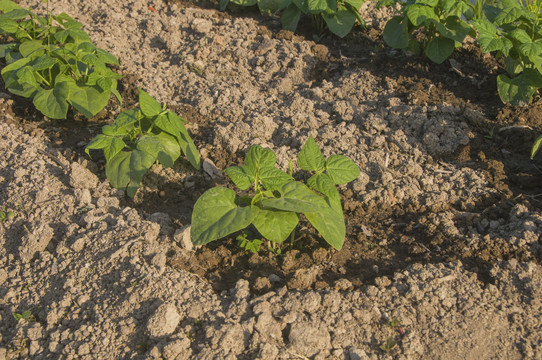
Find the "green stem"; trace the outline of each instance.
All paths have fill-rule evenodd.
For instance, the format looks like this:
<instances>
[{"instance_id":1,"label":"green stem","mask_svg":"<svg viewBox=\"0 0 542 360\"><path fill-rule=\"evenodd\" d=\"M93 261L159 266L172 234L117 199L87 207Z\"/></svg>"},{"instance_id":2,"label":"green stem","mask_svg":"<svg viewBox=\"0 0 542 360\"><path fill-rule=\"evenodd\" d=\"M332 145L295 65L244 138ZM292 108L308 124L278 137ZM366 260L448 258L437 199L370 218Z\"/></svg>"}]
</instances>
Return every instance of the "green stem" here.
<instances>
[{"instance_id":1,"label":"green stem","mask_svg":"<svg viewBox=\"0 0 542 360\"><path fill-rule=\"evenodd\" d=\"M40 74L38 73L40 72L35 72L35 73L41 81L43 81L47 86L52 87L49 81L48 81Z\"/></svg>"}]
</instances>

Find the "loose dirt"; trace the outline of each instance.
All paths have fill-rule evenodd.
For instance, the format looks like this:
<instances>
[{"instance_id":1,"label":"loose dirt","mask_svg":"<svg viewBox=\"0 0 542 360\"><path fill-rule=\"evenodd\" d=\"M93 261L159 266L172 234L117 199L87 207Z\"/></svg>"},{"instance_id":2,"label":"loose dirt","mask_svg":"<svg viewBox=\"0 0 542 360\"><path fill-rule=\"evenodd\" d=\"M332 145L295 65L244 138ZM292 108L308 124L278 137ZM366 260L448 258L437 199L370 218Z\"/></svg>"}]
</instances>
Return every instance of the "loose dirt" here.
<instances>
[{"instance_id":1,"label":"loose dirt","mask_svg":"<svg viewBox=\"0 0 542 360\"><path fill-rule=\"evenodd\" d=\"M369 26L341 39L328 36L314 43L309 22L301 24L299 35L280 30L278 18L261 16L253 10L219 13L212 2L74 1L55 0L50 5L54 14L64 11L83 23L94 42L119 58L124 109L113 103L89 122L73 113L67 121L52 121L33 111L30 101L0 91L0 209L16 214L0 223L0 358L171 359L542 359L542 197L542 156L529 160L530 145L542 131L540 100L523 109L502 105L496 93L495 79L503 65L480 53L471 42L440 66L387 48L380 33L391 12L366 3L361 11ZM294 246L284 244L279 255L263 246L257 255L240 250L234 236L194 249L185 233L196 198L212 186L233 186L222 175L194 170L182 158L171 168L152 167L133 201L109 186L104 174L104 158L99 152L86 156L84 146L122 110L137 105L138 86L186 118L201 156L219 170L241 163L248 148L256 143L276 151L279 166L285 169L311 134L326 154L339 153L350 157L361 167L361 177L340 189L348 231L343 250L331 250L306 221L301 223ZM23 0L23 4L43 11L43 5ZM396 344L388 351L381 348L388 340ZM26 319L14 319L28 310Z\"/></svg>"}]
</instances>

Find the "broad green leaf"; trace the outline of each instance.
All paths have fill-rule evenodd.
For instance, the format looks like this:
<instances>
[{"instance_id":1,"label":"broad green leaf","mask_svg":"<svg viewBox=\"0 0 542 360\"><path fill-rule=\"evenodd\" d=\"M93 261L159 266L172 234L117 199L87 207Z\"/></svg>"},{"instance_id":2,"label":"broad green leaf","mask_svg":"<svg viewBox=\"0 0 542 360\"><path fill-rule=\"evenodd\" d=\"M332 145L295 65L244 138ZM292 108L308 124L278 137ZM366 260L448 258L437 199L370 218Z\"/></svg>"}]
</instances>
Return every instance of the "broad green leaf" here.
<instances>
[{"instance_id":1,"label":"broad green leaf","mask_svg":"<svg viewBox=\"0 0 542 360\"><path fill-rule=\"evenodd\" d=\"M430 40L427 45L424 51L425 54L429 59L438 64L440 64L446 60L453 52L455 48L455 44L454 40L442 37L435 37Z\"/></svg>"},{"instance_id":2,"label":"broad green leaf","mask_svg":"<svg viewBox=\"0 0 542 360\"><path fill-rule=\"evenodd\" d=\"M285 10L282 14L281 19L281 21L283 29L291 31L295 31L297 27L301 14L301 12L299 8L293 3L292 2Z\"/></svg>"},{"instance_id":3,"label":"broad green leaf","mask_svg":"<svg viewBox=\"0 0 542 360\"><path fill-rule=\"evenodd\" d=\"M531 43L532 41L531 37L528 34L525 30L518 28L517 28L510 32L509 36L514 39L520 42L521 43Z\"/></svg>"},{"instance_id":4,"label":"broad green leaf","mask_svg":"<svg viewBox=\"0 0 542 360\"><path fill-rule=\"evenodd\" d=\"M156 127L174 136L179 139L182 131L186 131L183 125L182 120L174 113L169 111L165 114L160 114L154 119L154 123Z\"/></svg>"},{"instance_id":5,"label":"broad green leaf","mask_svg":"<svg viewBox=\"0 0 542 360\"><path fill-rule=\"evenodd\" d=\"M430 20L434 20L438 22L439 20L435 13L434 9L428 6L422 5L411 5L407 7L406 13L410 21L414 26L418 27L424 24L425 21Z\"/></svg>"},{"instance_id":6,"label":"broad green leaf","mask_svg":"<svg viewBox=\"0 0 542 360\"><path fill-rule=\"evenodd\" d=\"M320 171L324 169L325 163L325 159L321 152L321 151L311 134L308 139L302 148L298 156L297 162L299 167L304 170L309 171Z\"/></svg>"},{"instance_id":7,"label":"broad green leaf","mask_svg":"<svg viewBox=\"0 0 542 360\"><path fill-rule=\"evenodd\" d=\"M260 170L260 179L264 187L268 190L274 191L277 190L283 186L288 182L294 180L291 176L283 171L274 167L269 168L264 168Z\"/></svg>"},{"instance_id":8,"label":"broad green leaf","mask_svg":"<svg viewBox=\"0 0 542 360\"><path fill-rule=\"evenodd\" d=\"M43 50L44 48L43 44L41 40L35 40L31 41L27 41L23 43L19 46L19 51L23 56L24 57L28 57L32 54L40 50Z\"/></svg>"},{"instance_id":9,"label":"broad green leaf","mask_svg":"<svg viewBox=\"0 0 542 360\"><path fill-rule=\"evenodd\" d=\"M516 75L520 73L524 70L524 66L523 62L520 58L516 58L508 56L504 60L506 72L511 75Z\"/></svg>"},{"instance_id":10,"label":"broad green leaf","mask_svg":"<svg viewBox=\"0 0 542 360\"><path fill-rule=\"evenodd\" d=\"M55 89L45 90L40 88L34 97L33 102L37 110L38 110L46 116L53 119L65 119L67 113L68 107L68 103L66 99L68 94L68 90L66 86L59 85L54 88Z\"/></svg>"},{"instance_id":11,"label":"broad green leaf","mask_svg":"<svg viewBox=\"0 0 542 360\"><path fill-rule=\"evenodd\" d=\"M357 165L349 158L345 156L341 155L331 155L327 160L325 166L327 173L331 179L335 184L345 184L356 179L360 175L360 171Z\"/></svg>"},{"instance_id":12,"label":"broad green leaf","mask_svg":"<svg viewBox=\"0 0 542 360\"><path fill-rule=\"evenodd\" d=\"M80 43L77 46L77 53L79 53L81 55L87 53L92 53L96 50L96 46L90 42L85 42L87 41Z\"/></svg>"},{"instance_id":13,"label":"broad green leaf","mask_svg":"<svg viewBox=\"0 0 542 360\"><path fill-rule=\"evenodd\" d=\"M94 149L100 150L99 149L103 150L106 161L107 164L112 157L113 157L125 148L126 146L125 142L122 140L122 136L110 136L102 134L98 134L86 147L85 152L90 156L89 150Z\"/></svg>"},{"instance_id":14,"label":"broad green leaf","mask_svg":"<svg viewBox=\"0 0 542 360\"><path fill-rule=\"evenodd\" d=\"M331 205L327 204L328 206L324 209L317 212L309 213L304 213L309 222L314 226L328 244L338 250L342 248L346 234L346 229L343 216L342 211L338 211L331 207Z\"/></svg>"},{"instance_id":15,"label":"broad green leaf","mask_svg":"<svg viewBox=\"0 0 542 360\"><path fill-rule=\"evenodd\" d=\"M535 158L534 157L542 145L542 135L535 140L535 141L531 150L531 160Z\"/></svg>"},{"instance_id":16,"label":"broad green leaf","mask_svg":"<svg viewBox=\"0 0 542 360\"><path fill-rule=\"evenodd\" d=\"M465 38L473 29L466 23L457 17L455 16L451 16L446 19L444 30L436 24L440 34L448 38L459 42L463 42Z\"/></svg>"},{"instance_id":17,"label":"broad green leaf","mask_svg":"<svg viewBox=\"0 0 542 360\"><path fill-rule=\"evenodd\" d=\"M305 184L295 181L291 181L283 186L278 190L281 196L280 198L270 199L266 199L262 201L262 205L266 208L270 208L274 209L299 213L310 212L316 212L324 209L328 205L323 198L312 191Z\"/></svg>"},{"instance_id":18,"label":"broad green leaf","mask_svg":"<svg viewBox=\"0 0 542 360\"><path fill-rule=\"evenodd\" d=\"M113 187L120 189L126 189L127 195L133 198L139 186L144 175L157 159L148 153L137 149L130 151L122 151L116 154L106 165L106 175Z\"/></svg>"},{"instance_id":19,"label":"broad green leaf","mask_svg":"<svg viewBox=\"0 0 542 360\"><path fill-rule=\"evenodd\" d=\"M137 149L149 153L161 163L165 167L172 167L174 163L180 156L180 148L178 143L175 138L165 133L157 134L146 134L137 140Z\"/></svg>"},{"instance_id":20,"label":"broad green leaf","mask_svg":"<svg viewBox=\"0 0 542 360\"><path fill-rule=\"evenodd\" d=\"M494 51L498 51L502 52L506 56L508 56L509 52L513 47L512 42L508 39L497 35L495 36L487 36L480 34L478 38L478 41L482 50L486 53Z\"/></svg>"},{"instance_id":21,"label":"broad green leaf","mask_svg":"<svg viewBox=\"0 0 542 360\"><path fill-rule=\"evenodd\" d=\"M0 18L18 20L25 19L28 15L32 14L27 10L22 8L17 8L19 9L14 9L6 12L0 15Z\"/></svg>"},{"instance_id":22,"label":"broad green leaf","mask_svg":"<svg viewBox=\"0 0 542 360\"><path fill-rule=\"evenodd\" d=\"M341 8L336 12L332 14L326 13L322 13L323 18L330 31L341 38L347 35L351 30L357 19L355 12Z\"/></svg>"},{"instance_id":23,"label":"broad green leaf","mask_svg":"<svg viewBox=\"0 0 542 360\"><path fill-rule=\"evenodd\" d=\"M115 65L120 66L118 59L113 55L105 50L98 48L96 50L96 54L99 59L103 62L107 64L111 64Z\"/></svg>"},{"instance_id":24,"label":"broad green leaf","mask_svg":"<svg viewBox=\"0 0 542 360\"><path fill-rule=\"evenodd\" d=\"M106 135L112 135L110 136L120 135L124 135L128 133L140 119L140 111L137 109L131 109L123 112L118 116L113 124L107 125L102 126L102 133Z\"/></svg>"},{"instance_id":25,"label":"broad green leaf","mask_svg":"<svg viewBox=\"0 0 542 360\"><path fill-rule=\"evenodd\" d=\"M510 103L517 106L525 106L529 104L532 96L536 91L537 87L533 85L531 78L524 73L512 79L507 76L502 74L497 77L497 84L499 96L504 103Z\"/></svg>"},{"instance_id":26,"label":"broad green leaf","mask_svg":"<svg viewBox=\"0 0 542 360\"><path fill-rule=\"evenodd\" d=\"M162 111L162 107L159 102L149 95L143 90L139 89L139 105L143 114L147 117L151 118L157 115Z\"/></svg>"},{"instance_id":27,"label":"broad green leaf","mask_svg":"<svg viewBox=\"0 0 542 360\"><path fill-rule=\"evenodd\" d=\"M233 166L223 170L230 178L237 187L242 190L247 190L252 184L252 180L250 176L246 172L244 166Z\"/></svg>"},{"instance_id":28,"label":"broad green leaf","mask_svg":"<svg viewBox=\"0 0 542 360\"><path fill-rule=\"evenodd\" d=\"M471 22L472 25L479 31L480 35L484 34L484 36L488 37L492 37L491 38L497 34L497 27L492 23L486 19L476 19Z\"/></svg>"},{"instance_id":29,"label":"broad green leaf","mask_svg":"<svg viewBox=\"0 0 542 360\"><path fill-rule=\"evenodd\" d=\"M269 149L265 149L259 145L253 145L249 150L245 157L244 162L246 166L246 170L248 174L253 176L261 169L268 167L274 167L276 160L276 156L274 152Z\"/></svg>"},{"instance_id":30,"label":"broad green leaf","mask_svg":"<svg viewBox=\"0 0 542 360\"><path fill-rule=\"evenodd\" d=\"M260 210L257 206L251 206L241 207L236 204L236 196L233 190L221 187L216 187L208 190L196 201L193 209L191 225L191 234L192 242L196 245L202 245L221 238L243 229L250 225Z\"/></svg>"},{"instance_id":31,"label":"broad green leaf","mask_svg":"<svg viewBox=\"0 0 542 360\"><path fill-rule=\"evenodd\" d=\"M387 22L385 26L383 35L385 42L391 47L397 49L405 49L408 45L409 40L408 27L408 22L406 18L401 21L401 18L395 17Z\"/></svg>"},{"instance_id":32,"label":"broad green leaf","mask_svg":"<svg viewBox=\"0 0 542 360\"><path fill-rule=\"evenodd\" d=\"M540 57L542 53L542 44L538 43L530 42L519 45L519 49L520 53L525 56L534 64L539 64L541 60Z\"/></svg>"},{"instance_id":33,"label":"broad green leaf","mask_svg":"<svg viewBox=\"0 0 542 360\"><path fill-rule=\"evenodd\" d=\"M0 11L6 13L16 9L23 9L21 6L14 2L9 0L1 0L0 3Z\"/></svg>"},{"instance_id":34,"label":"broad green leaf","mask_svg":"<svg viewBox=\"0 0 542 360\"><path fill-rule=\"evenodd\" d=\"M316 14L330 10L332 11L336 11L337 9L337 2L330 1L326 0L307 0L307 5L311 13Z\"/></svg>"},{"instance_id":35,"label":"broad green leaf","mask_svg":"<svg viewBox=\"0 0 542 360\"><path fill-rule=\"evenodd\" d=\"M498 26L509 23L513 23L515 21L519 18L520 18L523 13L522 9L517 7L508 7L510 8L506 8L502 9L501 13L496 17L494 22Z\"/></svg>"},{"instance_id":36,"label":"broad green leaf","mask_svg":"<svg viewBox=\"0 0 542 360\"><path fill-rule=\"evenodd\" d=\"M11 19L0 19L0 32L2 33L9 34L13 34L17 31L19 26L17 22L15 20Z\"/></svg>"},{"instance_id":37,"label":"broad green leaf","mask_svg":"<svg viewBox=\"0 0 542 360\"><path fill-rule=\"evenodd\" d=\"M53 58L46 54L45 54L33 61L32 65L31 65L34 70L39 71L45 70L50 68L56 64L57 60Z\"/></svg>"},{"instance_id":38,"label":"broad green leaf","mask_svg":"<svg viewBox=\"0 0 542 360\"><path fill-rule=\"evenodd\" d=\"M340 203L340 197L339 193L336 188L334 183L328 175L323 173L319 173L321 174L316 174L311 177L307 182L309 186L323 194L334 201L334 202L339 201L339 210L342 210Z\"/></svg>"},{"instance_id":39,"label":"broad green leaf","mask_svg":"<svg viewBox=\"0 0 542 360\"><path fill-rule=\"evenodd\" d=\"M105 107L109 101L110 96L110 92L101 90L98 86L80 86L74 83L70 83L70 95L68 99L71 105L81 113L88 118L93 117Z\"/></svg>"},{"instance_id":40,"label":"broad green leaf","mask_svg":"<svg viewBox=\"0 0 542 360\"><path fill-rule=\"evenodd\" d=\"M254 219L253 224L263 237L276 243L282 243L288 237L298 224L299 220L298 215L294 212L280 211L260 210L258 214Z\"/></svg>"},{"instance_id":41,"label":"broad green leaf","mask_svg":"<svg viewBox=\"0 0 542 360\"><path fill-rule=\"evenodd\" d=\"M415 3L416 4L421 5L425 5L431 7L435 7L438 5L439 1L440 0L416 0Z\"/></svg>"},{"instance_id":42,"label":"broad green leaf","mask_svg":"<svg viewBox=\"0 0 542 360\"><path fill-rule=\"evenodd\" d=\"M7 44L0 44L0 58L5 58L9 52L15 49L17 45L18 44L13 43L9 43Z\"/></svg>"}]
</instances>

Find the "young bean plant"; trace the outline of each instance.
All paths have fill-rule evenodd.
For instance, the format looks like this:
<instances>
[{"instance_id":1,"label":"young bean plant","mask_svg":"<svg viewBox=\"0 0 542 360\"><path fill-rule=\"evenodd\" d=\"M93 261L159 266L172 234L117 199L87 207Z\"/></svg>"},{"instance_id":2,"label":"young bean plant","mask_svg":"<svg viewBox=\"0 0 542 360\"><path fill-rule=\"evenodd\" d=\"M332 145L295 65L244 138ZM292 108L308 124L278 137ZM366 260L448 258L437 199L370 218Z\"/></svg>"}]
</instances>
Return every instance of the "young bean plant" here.
<instances>
[{"instance_id":1,"label":"young bean plant","mask_svg":"<svg viewBox=\"0 0 542 360\"><path fill-rule=\"evenodd\" d=\"M191 235L194 244L202 245L229 235L253 225L263 237L275 243L281 243L291 236L299 221L299 215L304 214L307 219L330 245L339 251L343 246L346 230L340 197L335 185L348 183L359 176L360 170L352 160L342 155L332 155L326 160L311 135L298 155L297 164L303 170L314 172L307 182L308 186L292 177L292 169L287 173L275 167L276 157L272 150L255 145L250 148L244 160L244 165L229 167L224 171L239 189L244 191L252 188L252 195L237 196L235 191L224 187L215 187L208 190L198 199L193 209Z\"/></svg>"},{"instance_id":2,"label":"young bean plant","mask_svg":"<svg viewBox=\"0 0 542 360\"><path fill-rule=\"evenodd\" d=\"M101 134L95 137L86 148L87 155L91 149L103 149L106 161L106 175L113 187L125 190L130 197L134 197L144 175L153 164L157 161L165 167L171 167L180 156L181 150L195 169L200 169L200 159L199 154L185 126L185 121L172 111L167 110L165 104L161 106L155 99L142 90L139 90L139 108L128 110L118 116L113 124L104 126Z\"/></svg>"},{"instance_id":3,"label":"young bean plant","mask_svg":"<svg viewBox=\"0 0 542 360\"><path fill-rule=\"evenodd\" d=\"M497 77L497 84L499 96L503 102L521 106L528 105L534 93L542 87L542 0L528 0L521 2L514 0L501 0L493 5L485 5L483 9L485 17L473 21L473 24L478 31L478 42L484 52L496 53L497 57L504 57L506 74L502 74Z\"/></svg>"},{"instance_id":4,"label":"young bean plant","mask_svg":"<svg viewBox=\"0 0 542 360\"><path fill-rule=\"evenodd\" d=\"M225 10L229 3L244 6L252 6L257 5L262 13L273 13L282 11L281 22L284 29L292 31L296 30L299 21L302 15L311 15L313 23L319 35L321 35L326 27L334 34L340 37L346 36L351 30L357 19L363 26L365 23L358 13L365 0L258 0L221 0L220 4L221 10Z\"/></svg>"},{"instance_id":5,"label":"young bean plant","mask_svg":"<svg viewBox=\"0 0 542 360\"><path fill-rule=\"evenodd\" d=\"M384 40L391 47L418 53L423 49L424 54L432 61L439 64L445 61L452 53L456 47L460 47L466 36L475 34L470 25L463 20L472 18L476 14L474 6L467 1L461 0L408 0L404 2L400 0L379 0L378 7L398 4L402 6L401 14L394 17L387 22L384 31ZM424 40L421 50L416 36L419 31L423 32Z\"/></svg>"},{"instance_id":6,"label":"young bean plant","mask_svg":"<svg viewBox=\"0 0 542 360\"><path fill-rule=\"evenodd\" d=\"M88 35L82 28L82 24L76 21L65 13L55 16L51 15L48 9L46 18L39 16L9 0L0 0L0 34L8 37L12 42L0 45L0 58L4 59L6 66L0 71L6 87L13 94L32 99L35 107L48 118L65 119L70 105L89 119L106 107L112 92L121 104L121 97L117 90L117 81L121 76L108 68L108 64L119 65L118 60L110 53L93 45Z\"/></svg>"}]
</instances>

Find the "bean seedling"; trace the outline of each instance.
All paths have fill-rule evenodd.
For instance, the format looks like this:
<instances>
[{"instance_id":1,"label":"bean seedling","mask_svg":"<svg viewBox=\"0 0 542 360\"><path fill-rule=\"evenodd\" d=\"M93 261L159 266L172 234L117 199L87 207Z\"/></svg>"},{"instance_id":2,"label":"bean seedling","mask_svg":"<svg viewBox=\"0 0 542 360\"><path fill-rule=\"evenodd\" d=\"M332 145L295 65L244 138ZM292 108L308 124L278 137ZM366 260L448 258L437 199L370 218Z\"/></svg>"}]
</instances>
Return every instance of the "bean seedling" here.
<instances>
[{"instance_id":1,"label":"bean seedling","mask_svg":"<svg viewBox=\"0 0 542 360\"><path fill-rule=\"evenodd\" d=\"M13 94L32 99L35 108L48 117L55 119L65 119L70 105L89 119L105 107L113 93L122 105L122 100L117 88L117 81L121 76L107 67L108 64L119 65L118 60L110 53L93 45L88 35L82 28L82 24L76 21L65 13L55 16L51 15L48 9L46 18L39 16L9 0L1 0L0 5L0 33L15 41L0 45L0 58L5 59L6 65L1 72L6 88ZM53 21L59 24L53 26Z\"/></svg>"},{"instance_id":2,"label":"bean seedling","mask_svg":"<svg viewBox=\"0 0 542 360\"><path fill-rule=\"evenodd\" d=\"M299 221L299 214L304 214L307 219L330 245L338 250L342 248L346 232L340 197L335 185L348 183L359 176L360 170L352 160L343 155L332 155L326 160L311 135L298 155L297 164L303 170L316 172L307 182L308 186L299 181L295 181L292 175L275 167L276 159L275 153L258 145L251 146L245 158L244 165L227 168L225 172L239 189L245 191L252 187L254 196L237 196L234 190L223 187L210 188L197 200L193 210L191 235L194 245L202 245L224 237L253 225L264 238L276 243L281 243L292 234Z\"/></svg>"},{"instance_id":3,"label":"bean seedling","mask_svg":"<svg viewBox=\"0 0 542 360\"><path fill-rule=\"evenodd\" d=\"M134 197L144 175L157 160L165 167L171 167L180 156L181 150L195 169L200 169L200 159L198 151L184 125L185 121L173 112L168 110L143 90L139 90L139 108L128 110L120 114L113 124L104 126L101 134L95 137L85 148L90 157L89 149L102 149L106 159L106 175L113 187L127 191L128 196Z\"/></svg>"}]
</instances>

